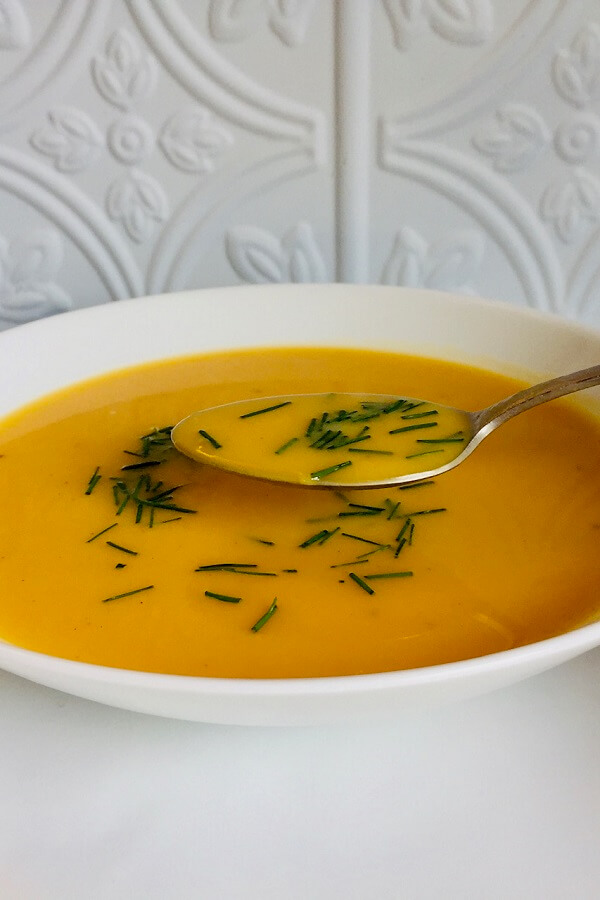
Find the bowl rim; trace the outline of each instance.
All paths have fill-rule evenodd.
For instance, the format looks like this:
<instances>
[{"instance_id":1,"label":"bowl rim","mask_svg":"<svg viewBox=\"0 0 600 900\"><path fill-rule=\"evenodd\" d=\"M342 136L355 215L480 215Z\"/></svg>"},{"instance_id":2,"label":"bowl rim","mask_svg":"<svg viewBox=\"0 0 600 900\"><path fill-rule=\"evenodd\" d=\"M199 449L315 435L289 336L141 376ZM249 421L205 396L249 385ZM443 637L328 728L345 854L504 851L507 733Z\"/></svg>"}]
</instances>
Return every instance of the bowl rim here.
<instances>
[{"instance_id":1,"label":"bowl rim","mask_svg":"<svg viewBox=\"0 0 600 900\"><path fill-rule=\"evenodd\" d=\"M538 641L481 656L416 668L346 675L284 678L246 678L182 675L112 667L65 658L28 649L0 639L0 669L29 677L51 669L56 676L76 677L80 683L101 683L129 688L149 689L158 693L211 696L260 698L375 693L407 687L457 682L476 674L496 672L543 658L551 666L555 658L564 659L600 645L600 619ZM50 317L18 325L0 333L0 347L14 343L16 348L24 335L40 336L49 341L62 334L64 319L91 326L124 310L149 312L175 302L188 304L210 295L235 297L241 292L247 296L272 293L294 297L313 289L343 296L364 294L365 288L384 296L418 294L445 303L460 303L464 310L485 308L523 320L553 325L566 333L585 339L594 338L600 341L600 329L565 318L556 313L509 304L505 301L482 298L459 293L392 286L336 283L324 284L294 284L217 286L120 300L117 305L110 303L67 311ZM162 355L150 356L148 360L169 359L186 354L166 351ZM104 373L120 371L127 366L112 364L103 369ZM88 381L91 376L83 376L70 384ZM55 388L38 397L51 396ZM15 411L26 404L20 403L13 407ZM257 342L251 346L268 346Z\"/></svg>"}]
</instances>

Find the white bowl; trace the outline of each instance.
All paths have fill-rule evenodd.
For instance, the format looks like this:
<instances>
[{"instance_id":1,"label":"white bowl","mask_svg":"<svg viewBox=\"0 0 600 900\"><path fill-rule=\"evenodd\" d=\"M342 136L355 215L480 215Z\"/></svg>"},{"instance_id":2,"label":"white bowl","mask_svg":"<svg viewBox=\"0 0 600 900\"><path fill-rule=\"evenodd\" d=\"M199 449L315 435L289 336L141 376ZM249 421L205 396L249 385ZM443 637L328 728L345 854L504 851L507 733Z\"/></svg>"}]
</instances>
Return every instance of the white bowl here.
<instances>
[{"instance_id":1,"label":"white bowl","mask_svg":"<svg viewBox=\"0 0 600 900\"><path fill-rule=\"evenodd\" d=\"M272 345L350 346L413 353L486 366L503 372L536 378L564 373L599 363L600 333L536 312L465 297L410 289L340 285L258 286L203 290L121 302L62 315L10 330L0 335L0 417L38 397L82 379L134 364L198 352ZM163 675L97 666L56 658L0 642L0 668L53 688L122 708L176 718L217 723L283 725L348 722L399 714L401 710L465 698L505 686L564 662L600 644L599 622L534 644L478 658L426 668L366 675L297 679L227 679ZM590 391L591 402L598 402L598 391Z\"/></svg>"}]
</instances>

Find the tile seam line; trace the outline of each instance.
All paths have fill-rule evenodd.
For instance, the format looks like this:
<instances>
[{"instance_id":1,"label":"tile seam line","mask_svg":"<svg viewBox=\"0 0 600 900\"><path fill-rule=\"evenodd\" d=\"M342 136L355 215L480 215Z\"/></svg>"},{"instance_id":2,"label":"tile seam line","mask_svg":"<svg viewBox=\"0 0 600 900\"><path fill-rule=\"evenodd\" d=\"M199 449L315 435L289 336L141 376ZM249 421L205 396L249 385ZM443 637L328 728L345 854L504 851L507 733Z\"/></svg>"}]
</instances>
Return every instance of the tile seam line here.
<instances>
[{"instance_id":1,"label":"tile seam line","mask_svg":"<svg viewBox=\"0 0 600 900\"><path fill-rule=\"evenodd\" d=\"M369 264L370 146L370 29L371 5L363 0L335 0L335 52L334 56L335 76L335 222L336 244L336 280L343 282L364 283L368 281Z\"/></svg>"}]
</instances>

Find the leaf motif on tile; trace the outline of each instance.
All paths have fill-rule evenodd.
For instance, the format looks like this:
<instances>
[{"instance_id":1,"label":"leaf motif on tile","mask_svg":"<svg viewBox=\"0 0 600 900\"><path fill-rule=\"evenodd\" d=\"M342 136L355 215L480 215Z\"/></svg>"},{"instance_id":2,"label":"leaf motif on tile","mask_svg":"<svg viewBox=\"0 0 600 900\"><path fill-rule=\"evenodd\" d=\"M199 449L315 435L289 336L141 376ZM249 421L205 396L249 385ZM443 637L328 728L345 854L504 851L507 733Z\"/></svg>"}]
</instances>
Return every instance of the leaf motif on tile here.
<instances>
[{"instance_id":1,"label":"leaf motif on tile","mask_svg":"<svg viewBox=\"0 0 600 900\"><path fill-rule=\"evenodd\" d=\"M481 264L485 249L484 237L477 231L470 229L458 230L451 235L430 244L415 229L405 226L398 231L390 254L385 264L381 279L384 284L447 290L469 290L473 288L472 282Z\"/></svg>"},{"instance_id":2,"label":"leaf motif on tile","mask_svg":"<svg viewBox=\"0 0 600 900\"><path fill-rule=\"evenodd\" d=\"M105 100L122 110L128 110L151 94L155 87L157 76L156 62L152 56L142 52L137 41L126 29L122 28L114 32L107 42L104 56L97 54L92 61L92 74L96 87Z\"/></svg>"},{"instance_id":3,"label":"leaf motif on tile","mask_svg":"<svg viewBox=\"0 0 600 900\"><path fill-rule=\"evenodd\" d=\"M214 40L229 42L244 40L255 29L262 19L266 19L271 30L285 44L291 47L300 45L304 41L316 0L211 0L209 11L209 28Z\"/></svg>"},{"instance_id":4,"label":"leaf motif on tile","mask_svg":"<svg viewBox=\"0 0 600 900\"><path fill-rule=\"evenodd\" d=\"M542 217L552 224L557 235L565 244L573 243L580 235L587 224L600 221L600 180L583 169L577 169L568 176L551 184L545 191L541 199L540 210Z\"/></svg>"},{"instance_id":5,"label":"leaf motif on tile","mask_svg":"<svg viewBox=\"0 0 600 900\"><path fill-rule=\"evenodd\" d=\"M0 235L0 323L12 325L71 309L73 305L72 299L55 280L63 261L63 246L59 234L52 228L33 229L27 236L8 240Z\"/></svg>"},{"instance_id":6,"label":"leaf motif on tile","mask_svg":"<svg viewBox=\"0 0 600 900\"><path fill-rule=\"evenodd\" d=\"M214 116L206 108L198 107L176 113L163 126L159 138L159 144L168 160L177 168L185 172L205 174L214 170L216 161L233 143L233 135L214 120Z\"/></svg>"},{"instance_id":7,"label":"leaf motif on tile","mask_svg":"<svg viewBox=\"0 0 600 900\"><path fill-rule=\"evenodd\" d=\"M495 170L508 173L522 170L532 163L550 140L551 134L544 120L536 110L522 104L508 104L497 110L495 119L484 126L472 139L474 145L482 154L491 157Z\"/></svg>"},{"instance_id":8,"label":"leaf motif on tile","mask_svg":"<svg viewBox=\"0 0 600 900\"><path fill-rule=\"evenodd\" d=\"M585 162L597 153L600 147L600 118L592 113L580 112L572 120L560 124L556 131L554 142L556 151L561 158L570 164L577 164Z\"/></svg>"},{"instance_id":9,"label":"leaf motif on tile","mask_svg":"<svg viewBox=\"0 0 600 900\"><path fill-rule=\"evenodd\" d=\"M31 42L31 29L29 20L21 0L0 0L0 50L16 50L25 48Z\"/></svg>"},{"instance_id":10,"label":"leaf motif on tile","mask_svg":"<svg viewBox=\"0 0 600 900\"><path fill-rule=\"evenodd\" d=\"M556 53L553 61L552 76L557 91L566 101L578 108L582 108L600 97L600 26L596 23L589 23L578 32L568 49L563 48Z\"/></svg>"},{"instance_id":11,"label":"leaf motif on tile","mask_svg":"<svg viewBox=\"0 0 600 900\"><path fill-rule=\"evenodd\" d=\"M462 45L475 45L483 43L492 36L494 25L494 18L491 0L384 0L385 7L393 32L395 44L401 50L407 49L414 39L426 31L428 27L447 41Z\"/></svg>"},{"instance_id":12,"label":"leaf motif on tile","mask_svg":"<svg viewBox=\"0 0 600 900\"><path fill-rule=\"evenodd\" d=\"M242 280L249 283L316 282L326 281L326 272L324 262L316 243L312 229L308 223L302 222L288 230L281 240L268 231L255 226L239 226L232 228L227 232L225 242L226 253L232 267Z\"/></svg>"},{"instance_id":13,"label":"leaf motif on tile","mask_svg":"<svg viewBox=\"0 0 600 900\"><path fill-rule=\"evenodd\" d=\"M482 44L492 36L494 24L493 8L491 0L428 0L427 9L431 28L442 37L449 41L459 44L470 45Z\"/></svg>"},{"instance_id":14,"label":"leaf motif on tile","mask_svg":"<svg viewBox=\"0 0 600 900\"><path fill-rule=\"evenodd\" d=\"M162 223L167 218L169 211L167 198L161 186L153 177L133 168L129 173L118 178L110 185L106 199L107 213L111 219L121 222L130 238L138 243L142 243L152 237L158 224Z\"/></svg>"},{"instance_id":15,"label":"leaf motif on tile","mask_svg":"<svg viewBox=\"0 0 600 900\"><path fill-rule=\"evenodd\" d=\"M270 0L269 6L270 10L269 25L274 34L278 36L283 43L290 47L299 46L304 41L316 0L277 0Z\"/></svg>"},{"instance_id":16,"label":"leaf motif on tile","mask_svg":"<svg viewBox=\"0 0 600 900\"><path fill-rule=\"evenodd\" d=\"M154 134L148 123L138 116L126 115L112 123L108 131L108 146L114 157L125 165L137 165L150 155L154 146Z\"/></svg>"},{"instance_id":17,"label":"leaf motif on tile","mask_svg":"<svg viewBox=\"0 0 600 900\"><path fill-rule=\"evenodd\" d=\"M93 120L83 111L69 107L61 107L47 112L47 123L31 135L30 142L34 149L51 158L57 171L66 173L74 173L82 171L96 161L104 145L104 138Z\"/></svg>"}]
</instances>

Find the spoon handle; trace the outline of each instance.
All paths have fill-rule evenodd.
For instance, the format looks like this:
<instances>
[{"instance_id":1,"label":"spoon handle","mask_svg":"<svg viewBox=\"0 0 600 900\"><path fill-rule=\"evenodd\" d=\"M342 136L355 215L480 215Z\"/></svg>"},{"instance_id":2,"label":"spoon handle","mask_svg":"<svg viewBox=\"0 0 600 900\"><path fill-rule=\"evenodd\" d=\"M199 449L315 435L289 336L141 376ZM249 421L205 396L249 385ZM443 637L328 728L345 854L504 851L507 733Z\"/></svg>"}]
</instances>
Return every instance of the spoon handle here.
<instances>
[{"instance_id":1,"label":"spoon handle","mask_svg":"<svg viewBox=\"0 0 600 900\"><path fill-rule=\"evenodd\" d=\"M511 418L538 405L571 393L600 384L600 364L570 374L564 375L530 387L498 402L478 412L473 414L473 423L475 431L483 437Z\"/></svg>"}]
</instances>

